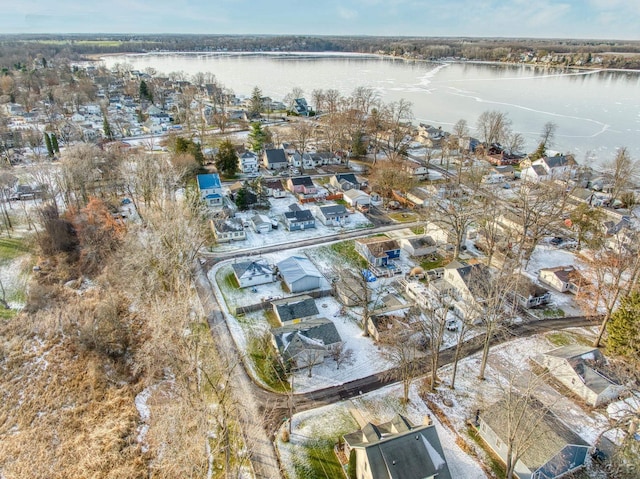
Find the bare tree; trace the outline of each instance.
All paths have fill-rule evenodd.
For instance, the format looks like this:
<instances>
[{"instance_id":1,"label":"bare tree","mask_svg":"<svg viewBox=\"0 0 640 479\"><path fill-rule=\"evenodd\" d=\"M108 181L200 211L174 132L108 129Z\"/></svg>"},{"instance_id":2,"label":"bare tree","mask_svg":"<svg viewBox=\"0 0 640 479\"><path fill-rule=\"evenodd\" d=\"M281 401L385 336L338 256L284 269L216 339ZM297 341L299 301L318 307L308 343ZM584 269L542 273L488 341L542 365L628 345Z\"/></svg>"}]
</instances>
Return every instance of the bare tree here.
<instances>
[{"instance_id":1,"label":"bare tree","mask_svg":"<svg viewBox=\"0 0 640 479\"><path fill-rule=\"evenodd\" d=\"M448 231L451 238L450 243L453 243L454 248L453 253L454 258L458 257L468 229L478 215L479 205L462 190L456 190L445 199L434 202L433 212L435 216L434 221Z\"/></svg>"},{"instance_id":2,"label":"bare tree","mask_svg":"<svg viewBox=\"0 0 640 479\"><path fill-rule=\"evenodd\" d=\"M284 97L284 102L288 110L294 110L295 100L302 98L304 92L302 88L298 87L293 87L291 91Z\"/></svg>"},{"instance_id":3,"label":"bare tree","mask_svg":"<svg viewBox=\"0 0 640 479\"><path fill-rule=\"evenodd\" d=\"M611 161L605 164L605 175L608 179L610 183L610 204L613 205L615 201L619 199L622 193L635 185L638 177L638 162L631 158L626 148L622 147L618 151L615 158Z\"/></svg>"},{"instance_id":4,"label":"bare tree","mask_svg":"<svg viewBox=\"0 0 640 479\"><path fill-rule=\"evenodd\" d=\"M336 369L339 370L341 365L348 365L353 363L354 359L354 350L347 348L343 342L339 342L331 351L331 358L335 361L336 365Z\"/></svg>"},{"instance_id":5,"label":"bare tree","mask_svg":"<svg viewBox=\"0 0 640 479\"><path fill-rule=\"evenodd\" d=\"M409 329L405 331L400 331L396 330L393 335L384 335L384 348L382 354L384 358L392 364L392 368L388 370L385 374L389 377L402 382L403 390L402 402L409 403L409 394L411 385L419 370L418 362L417 360L420 356L413 335L413 330Z\"/></svg>"},{"instance_id":6,"label":"bare tree","mask_svg":"<svg viewBox=\"0 0 640 479\"><path fill-rule=\"evenodd\" d=\"M510 133L511 129L511 122L508 118L506 113L497 111L485 111L478 118L476 126L482 140L487 146L489 146L495 143L503 143Z\"/></svg>"}]
</instances>

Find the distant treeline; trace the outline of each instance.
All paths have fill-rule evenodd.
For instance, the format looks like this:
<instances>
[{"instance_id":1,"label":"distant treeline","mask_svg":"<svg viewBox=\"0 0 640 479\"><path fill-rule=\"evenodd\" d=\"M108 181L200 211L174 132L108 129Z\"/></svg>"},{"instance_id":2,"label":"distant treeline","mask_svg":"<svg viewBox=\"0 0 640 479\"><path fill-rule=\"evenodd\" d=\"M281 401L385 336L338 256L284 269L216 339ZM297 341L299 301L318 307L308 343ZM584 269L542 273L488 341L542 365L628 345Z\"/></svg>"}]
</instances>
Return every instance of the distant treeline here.
<instances>
[{"instance_id":1,"label":"distant treeline","mask_svg":"<svg viewBox=\"0 0 640 479\"><path fill-rule=\"evenodd\" d=\"M432 59L453 58L473 60L518 62L525 60L529 62L569 66L594 66L614 68L640 68L640 41L536 39L469 38L324 36L222 35L42 35L0 35L0 68L11 68L17 65L27 65L35 58L44 57L50 59L60 57L79 60L88 55L131 52L176 51L206 52L211 51L290 51L313 52L327 51L369 53L379 53L418 59Z\"/></svg>"}]
</instances>

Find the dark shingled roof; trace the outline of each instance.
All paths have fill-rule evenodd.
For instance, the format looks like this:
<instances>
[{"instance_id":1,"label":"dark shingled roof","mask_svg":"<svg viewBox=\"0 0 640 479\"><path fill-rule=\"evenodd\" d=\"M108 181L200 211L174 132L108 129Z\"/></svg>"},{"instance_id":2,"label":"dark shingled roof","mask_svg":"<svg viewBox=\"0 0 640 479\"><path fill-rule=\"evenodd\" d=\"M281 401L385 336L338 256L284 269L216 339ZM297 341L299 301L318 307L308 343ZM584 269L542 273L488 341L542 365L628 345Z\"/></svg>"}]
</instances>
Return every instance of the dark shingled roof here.
<instances>
[{"instance_id":1,"label":"dark shingled roof","mask_svg":"<svg viewBox=\"0 0 640 479\"><path fill-rule=\"evenodd\" d=\"M345 214L346 214L346 209L344 205L329 205L325 206L320 206L319 208L323 215L326 217L333 215L336 215L341 216Z\"/></svg>"},{"instance_id":2,"label":"dark shingled roof","mask_svg":"<svg viewBox=\"0 0 640 479\"><path fill-rule=\"evenodd\" d=\"M379 479L422 479L434 476L440 479L451 479L451 475L447 465L444 452L436 432L435 426L431 425L414 426L409 420L400 415L396 415L391 421L377 426L369 423L361 430L345 435L344 438L351 448L363 449L366 455L372 477Z\"/></svg>"},{"instance_id":3,"label":"dark shingled roof","mask_svg":"<svg viewBox=\"0 0 640 479\"><path fill-rule=\"evenodd\" d=\"M313 187L315 186L310 176L298 176L300 177L295 177L291 178L292 185L297 186Z\"/></svg>"},{"instance_id":4,"label":"dark shingled roof","mask_svg":"<svg viewBox=\"0 0 640 479\"><path fill-rule=\"evenodd\" d=\"M291 321L291 320L301 318L318 315L319 313L314 299L306 295L298 298L275 301L271 304L276 308L279 317L282 322Z\"/></svg>"},{"instance_id":5,"label":"dark shingled roof","mask_svg":"<svg viewBox=\"0 0 640 479\"><path fill-rule=\"evenodd\" d=\"M397 241L386 237L381 238L379 237L373 237L371 238L367 238L357 239L356 242L365 245L371 253L376 257L381 257L386 256L385 252L401 249Z\"/></svg>"},{"instance_id":6,"label":"dark shingled roof","mask_svg":"<svg viewBox=\"0 0 640 479\"><path fill-rule=\"evenodd\" d=\"M284 149L268 149L264 151L267 158L267 162L270 164L281 163L288 163L285 153Z\"/></svg>"},{"instance_id":7,"label":"dark shingled roof","mask_svg":"<svg viewBox=\"0 0 640 479\"><path fill-rule=\"evenodd\" d=\"M301 336L302 342L311 346L315 344L328 346L342 341L342 340L333 322L325 318L316 318L294 324L290 324L279 328L272 329L272 333L275 339L276 344L281 352L285 352L293 340L297 335ZM289 351L290 356L296 355L294 351Z\"/></svg>"},{"instance_id":8,"label":"dark shingled roof","mask_svg":"<svg viewBox=\"0 0 640 479\"><path fill-rule=\"evenodd\" d=\"M273 268L264 261L258 260L260 261L248 261L236 263L233 264L232 267L235 273L238 278L242 277L245 273L245 272L249 271L251 276L261 275L268 274L273 274Z\"/></svg>"}]
</instances>

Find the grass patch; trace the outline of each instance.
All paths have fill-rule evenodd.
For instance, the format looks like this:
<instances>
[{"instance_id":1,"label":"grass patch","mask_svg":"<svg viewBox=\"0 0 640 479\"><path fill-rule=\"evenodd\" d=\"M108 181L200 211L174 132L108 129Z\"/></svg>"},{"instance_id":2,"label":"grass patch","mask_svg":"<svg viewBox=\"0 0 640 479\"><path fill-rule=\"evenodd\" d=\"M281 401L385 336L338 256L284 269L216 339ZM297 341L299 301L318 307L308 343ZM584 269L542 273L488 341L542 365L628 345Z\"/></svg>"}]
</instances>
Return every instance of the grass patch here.
<instances>
[{"instance_id":1,"label":"grass patch","mask_svg":"<svg viewBox=\"0 0 640 479\"><path fill-rule=\"evenodd\" d=\"M13 318L17 315L18 311L13 309L10 309L0 308L0 320L8 320Z\"/></svg>"},{"instance_id":2,"label":"grass patch","mask_svg":"<svg viewBox=\"0 0 640 479\"><path fill-rule=\"evenodd\" d=\"M347 409L340 409L328 418L318 421L318 417L307 419L313 422L306 427L307 421L301 421L296 428L304 430L303 434L310 439L300 445L301 451L293 455L293 462L296 478L315 478L319 479L344 477L343 469L334 451L334 446L344 434L358 430L359 426ZM325 427L327 422L334 426L330 428Z\"/></svg>"},{"instance_id":3,"label":"grass patch","mask_svg":"<svg viewBox=\"0 0 640 479\"><path fill-rule=\"evenodd\" d=\"M486 444L482 439L479 434L477 430L472 426L468 426L467 429L468 436L486 453L490 468L494 475L500 479L504 479L506 475L506 471L505 467L499 458L497 458L495 454Z\"/></svg>"},{"instance_id":4,"label":"grass patch","mask_svg":"<svg viewBox=\"0 0 640 479\"><path fill-rule=\"evenodd\" d=\"M355 249L355 241L345 241L343 242L335 243L330 246L331 250L341 256L349 263L353 266L360 268L365 268L367 264L366 260L360 256L360 255Z\"/></svg>"},{"instance_id":5,"label":"grass patch","mask_svg":"<svg viewBox=\"0 0 640 479\"><path fill-rule=\"evenodd\" d=\"M552 332L545 335L546 339L555 346L560 347L566 346L575 343L574 339L568 334L564 332Z\"/></svg>"},{"instance_id":6,"label":"grass patch","mask_svg":"<svg viewBox=\"0 0 640 479\"><path fill-rule=\"evenodd\" d=\"M263 383L273 390L279 392L285 392L289 391L290 387L287 376L278 354L267 333L261 336L254 336L249 340L247 352L254 365L256 372Z\"/></svg>"},{"instance_id":7,"label":"grass patch","mask_svg":"<svg viewBox=\"0 0 640 479\"><path fill-rule=\"evenodd\" d=\"M342 199L338 199L333 201L337 204L346 206L347 204L348 203L344 200Z\"/></svg>"},{"instance_id":8,"label":"grass patch","mask_svg":"<svg viewBox=\"0 0 640 479\"><path fill-rule=\"evenodd\" d=\"M420 265L425 271L441 267L447 262L447 259L438 255L434 254L435 255L430 255L422 259Z\"/></svg>"},{"instance_id":9,"label":"grass patch","mask_svg":"<svg viewBox=\"0 0 640 479\"><path fill-rule=\"evenodd\" d=\"M401 223L418 221L420 218L416 213L410 212L396 212L388 215L393 220Z\"/></svg>"},{"instance_id":10,"label":"grass patch","mask_svg":"<svg viewBox=\"0 0 640 479\"><path fill-rule=\"evenodd\" d=\"M240 287L236 278L233 272L229 272L224 278L224 281L225 285L231 289L239 289Z\"/></svg>"},{"instance_id":11,"label":"grass patch","mask_svg":"<svg viewBox=\"0 0 640 479\"><path fill-rule=\"evenodd\" d=\"M30 250L25 243L23 239L19 238L0 238L0 262L5 262L14 259L19 256L25 254L30 253Z\"/></svg>"},{"instance_id":12,"label":"grass patch","mask_svg":"<svg viewBox=\"0 0 640 479\"><path fill-rule=\"evenodd\" d=\"M533 310L539 313L535 315L540 315L544 318L548 319L549 318L560 318L565 316L565 312L560 308L548 307L545 308L540 310Z\"/></svg>"},{"instance_id":13,"label":"grass patch","mask_svg":"<svg viewBox=\"0 0 640 479\"><path fill-rule=\"evenodd\" d=\"M272 309L269 309L264 312L265 317L267 321L272 328L278 328L282 326L275 313Z\"/></svg>"}]
</instances>

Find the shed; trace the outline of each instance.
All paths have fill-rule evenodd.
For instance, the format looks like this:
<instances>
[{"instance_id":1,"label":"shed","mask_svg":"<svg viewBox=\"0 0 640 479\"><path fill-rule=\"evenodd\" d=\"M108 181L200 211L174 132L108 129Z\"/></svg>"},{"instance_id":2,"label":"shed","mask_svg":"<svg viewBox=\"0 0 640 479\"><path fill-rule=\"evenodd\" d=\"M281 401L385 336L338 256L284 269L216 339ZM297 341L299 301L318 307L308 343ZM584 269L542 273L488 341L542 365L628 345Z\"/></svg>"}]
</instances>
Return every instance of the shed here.
<instances>
[{"instance_id":1,"label":"shed","mask_svg":"<svg viewBox=\"0 0 640 479\"><path fill-rule=\"evenodd\" d=\"M320 287L322 276L315 266L308 258L300 256L292 256L276 264L280 276L290 292L294 293L313 290Z\"/></svg>"}]
</instances>

